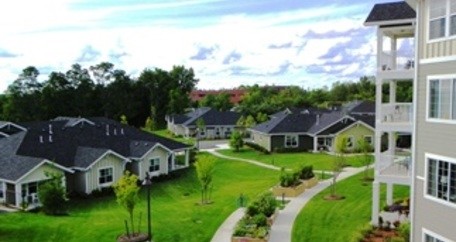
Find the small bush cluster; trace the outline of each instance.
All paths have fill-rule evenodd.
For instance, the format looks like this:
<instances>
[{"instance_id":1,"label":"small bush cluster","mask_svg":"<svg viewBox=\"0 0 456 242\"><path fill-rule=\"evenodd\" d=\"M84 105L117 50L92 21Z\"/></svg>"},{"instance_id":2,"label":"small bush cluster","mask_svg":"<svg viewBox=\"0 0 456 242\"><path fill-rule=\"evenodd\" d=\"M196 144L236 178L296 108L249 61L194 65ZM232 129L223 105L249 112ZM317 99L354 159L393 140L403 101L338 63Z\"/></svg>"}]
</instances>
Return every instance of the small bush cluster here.
<instances>
[{"instance_id":1,"label":"small bush cluster","mask_svg":"<svg viewBox=\"0 0 456 242\"><path fill-rule=\"evenodd\" d=\"M272 193L268 192L263 194L258 197L247 207L245 216L238 222L234 231L233 236L241 237L264 238L268 235L269 227L268 221L268 217L272 216L276 210L277 206L277 202L275 198Z\"/></svg>"},{"instance_id":2,"label":"small bush cluster","mask_svg":"<svg viewBox=\"0 0 456 242\"><path fill-rule=\"evenodd\" d=\"M292 172L286 172L284 168L282 168L279 179L280 179L280 186L285 187L292 187L298 185L299 185L300 181L299 179L301 174L300 171L295 172L291 173Z\"/></svg>"},{"instance_id":3,"label":"small bush cluster","mask_svg":"<svg viewBox=\"0 0 456 242\"><path fill-rule=\"evenodd\" d=\"M277 153L293 153L306 151L308 150L304 150L299 148L288 148L282 147L278 147L274 149L274 152Z\"/></svg>"},{"instance_id":4,"label":"small bush cluster","mask_svg":"<svg viewBox=\"0 0 456 242\"><path fill-rule=\"evenodd\" d=\"M294 172L288 172L283 168L282 168L279 179L280 181L280 186L285 187L290 187L295 186L300 184L300 179L307 180L312 178L316 175L313 172L313 166L303 166L298 170Z\"/></svg>"},{"instance_id":5,"label":"small bush cluster","mask_svg":"<svg viewBox=\"0 0 456 242\"><path fill-rule=\"evenodd\" d=\"M249 147L257 151L261 152L265 154L270 154L270 152L265 148L256 143L247 141L244 144L244 145Z\"/></svg>"},{"instance_id":6,"label":"small bush cluster","mask_svg":"<svg viewBox=\"0 0 456 242\"><path fill-rule=\"evenodd\" d=\"M313 178L316 175L313 172L313 166L311 165L307 166L302 166L300 170L300 179L306 180L309 179Z\"/></svg>"}]
</instances>

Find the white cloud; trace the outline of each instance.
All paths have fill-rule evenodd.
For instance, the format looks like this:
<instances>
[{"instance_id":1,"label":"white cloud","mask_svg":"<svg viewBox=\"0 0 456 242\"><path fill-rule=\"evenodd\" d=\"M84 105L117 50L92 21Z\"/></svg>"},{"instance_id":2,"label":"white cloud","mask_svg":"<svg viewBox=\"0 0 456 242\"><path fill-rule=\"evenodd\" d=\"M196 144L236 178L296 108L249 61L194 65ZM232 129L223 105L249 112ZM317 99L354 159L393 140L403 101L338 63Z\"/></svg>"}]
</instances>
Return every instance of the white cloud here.
<instances>
[{"instance_id":1,"label":"white cloud","mask_svg":"<svg viewBox=\"0 0 456 242\"><path fill-rule=\"evenodd\" d=\"M352 41L354 36L341 36L326 38L302 38L310 31L323 35L331 31L345 32L362 27L362 22L354 13L360 9L358 5L338 7L332 6L258 15L236 14L222 16L203 26L195 26L191 28L154 24L146 25L99 28L100 22L118 12L128 12L145 9L163 8L163 5L153 3L126 7L110 7L93 10L75 11L69 7L75 0L60 1L56 4L50 0L36 2L19 0L5 8L9 14L0 16L0 35L5 36L0 39L0 47L21 56L8 59L8 66L5 65L6 60L0 58L0 78L11 82L23 68L29 65L40 67L52 67L57 71L67 71L88 46L101 54L90 62L80 63L86 67L104 61L113 61L118 68L137 74L145 68L157 67L168 70L174 65L182 65L193 67L200 81L199 87L208 88L233 87L242 84L264 83L271 84L296 84L310 86L322 85L333 79L327 76L307 73L305 68L310 65L325 65L326 61L319 58L324 55L335 45ZM352 55L370 55L375 48L374 38L352 50ZM189 59L198 52L198 47L217 47L211 54L211 58L204 60L195 60ZM162 3L170 4L169 8L177 8L184 4L196 5L215 0L199 0L193 1ZM330 71L340 70L340 75L351 75L356 66L354 64L346 68L338 67L323 67ZM238 53L240 57L229 63L223 63L226 57L233 52ZM272 45L282 45L289 42L286 48L268 48ZM341 61L345 56L337 55L331 61ZM5 90L6 84L4 80L0 84L0 91ZM286 66L288 71L281 75L271 75L284 70ZM113 53L122 53L121 57L113 59ZM23 6L26 2L30 7L24 11ZM341 13L347 13L347 17L340 17ZM4 9L5 4L0 4L0 9ZM53 31L41 31L53 28Z\"/></svg>"}]
</instances>

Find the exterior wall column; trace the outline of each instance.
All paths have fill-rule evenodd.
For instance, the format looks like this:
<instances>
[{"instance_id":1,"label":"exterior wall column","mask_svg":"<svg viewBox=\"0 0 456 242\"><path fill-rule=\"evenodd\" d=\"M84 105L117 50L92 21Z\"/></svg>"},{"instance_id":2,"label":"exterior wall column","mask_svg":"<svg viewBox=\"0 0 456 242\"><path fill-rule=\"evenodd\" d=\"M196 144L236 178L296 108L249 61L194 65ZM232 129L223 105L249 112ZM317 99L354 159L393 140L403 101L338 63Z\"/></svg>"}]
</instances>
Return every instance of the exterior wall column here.
<instances>
[{"instance_id":1,"label":"exterior wall column","mask_svg":"<svg viewBox=\"0 0 456 242\"><path fill-rule=\"evenodd\" d=\"M16 207L20 207L20 205L23 199L22 196L22 183L18 183L16 184L15 185L15 199L16 203L15 205Z\"/></svg>"},{"instance_id":2,"label":"exterior wall column","mask_svg":"<svg viewBox=\"0 0 456 242\"><path fill-rule=\"evenodd\" d=\"M397 82L393 80L389 82L389 103L391 104L396 103L396 96Z\"/></svg>"},{"instance_id":3,"label":"exterior wall column","mask_svg":"<svg viewBox=\"0 0 456 242\"><path fill-rule=\"evenodd\" d=\"M391 159L391 163L393 162L394 158L395 151L396 147L396 141L395 132L388 132L388 151Z\"/></svg>"},{"instance_id":4,"label":"exterior wall column","mask_svg":"<svg viewBox=\"0 0 456 242\"><path fill-rule=\"evenodd\" d=\"M380 192L380 185L378 181L374 181L372 184L372 213L371 224L375 226L378 225L379 211Z\"/></svg>"},{"instance_id":5,"label":"exterior wall column","mask_svg":"<svg viewBox=\"0 0 456 242\"><path fill-rule=\"evenodd\" d=\"M313 147L314 145L313 150L313 152L316 153L318 152L318 138L316 135L313 139Z\"/></svg>"},{"instance_id":6,"label":"exterior wall column","mask_svg":"<svg viewBox=\"0 0 456 242\"><path fill-rule=\"evenodd\" d=\"M393 188L394 188L392 183L387 183L387 195L386 199L387 205L392 205L393 203Z\"/></svg>"},{"instance_id":7,"label":"exterior wall column","mask_svg":"<svg viewBox=\"0 0 456 242\"><path fill-rule=\"evenodd\" d=\"M190 153L190 149L187 149L185 152L185 166L188 167L189 167Z\"/></svg>"},{"instance_id":8,"label":"exterior wall column","mask_svg":"<svg viewBox=\"0 0 456 242\"><path fill-rule=\"evenodd\" d=\"M395 70L397 69L397 41L396 37L391 37L390 39L391 57L392 58L391 63L392 67L391 68Z\"/></svg>"}]
</instances>

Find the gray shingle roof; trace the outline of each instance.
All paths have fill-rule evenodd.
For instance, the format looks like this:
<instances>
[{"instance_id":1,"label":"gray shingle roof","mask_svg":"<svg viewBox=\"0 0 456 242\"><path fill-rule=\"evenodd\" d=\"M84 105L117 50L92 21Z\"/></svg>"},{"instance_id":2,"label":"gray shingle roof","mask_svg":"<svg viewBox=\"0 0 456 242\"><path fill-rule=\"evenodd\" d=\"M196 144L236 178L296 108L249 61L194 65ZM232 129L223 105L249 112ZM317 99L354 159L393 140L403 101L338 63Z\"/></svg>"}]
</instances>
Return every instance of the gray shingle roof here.
<instances>
[{"instance_id":1,"label":"gray shingle roof","mask_svg":"<svg viewBox=\"0 0 456 242\"><path fill-rule=\"evenodd\" d=\"M412 19L416 19L416 13L405 1L396 2L386 3L375 4L373 8L364 23L384 22L388 21L392 21Z\"/></svg>"},{"instance_id":2,"label":"gray shingle roof","mask_svg":"<svg viewBox=\"0 0 456 242\"><path fill-rule=\"evenodd\" d=\"M102 148L81 147L78 147L76 153L74 160L74 165L75 167L84 168L88 168L94 161L98 159L104 154L108 151L108 149Z\"/></svg>"},{"instance_id":3,"label":"gray shingle roof","mask_svg":"<svg viewBox=\"0 0 456 242\"><path fill-rule=\"evenodd\" d=\"M211 125L235 125L240 118L241 114L231 111L219 111L212 108L204 107L195 110L184 115L172 115L170 119L174 120L174 124L181 124L185 126L196 126L197 120L201 118L204 122L206 126Z\"/></svg>"},{"instance_id":4,"label":"gray shingle roof","mask_svg":"<svg viewBox=\"0 0 456 242\"><path fill-rule=\"evenodd\" d=\"M334 134L350 125L358 120L362 121L374 128L375 126L375 104L374 109L372 113L372 102L354 102L345 106L343 110L336 110L324 112L302 113L285 112L285 111L276 113L269 121L262 123L252 128L253 131L270 134L279 133L306 133L314 135L323 135ZM353 110L359 113L352 114L348 111L353 111Z\"/></svg>"},{"instance_id":5,"label":"gray shingle roof","mask_svg":"<svg viewBox=\"0 0 456 242\"><path fill-rule=\"evenodd\" d=\"M38 158L16 155L16 152L22 141L25 136L25 131L20 133L14 134L6 138L0 139L0 178L12 181L15 181L20 178L43 161L43 158Z\"/></svg>"}]
</instances>

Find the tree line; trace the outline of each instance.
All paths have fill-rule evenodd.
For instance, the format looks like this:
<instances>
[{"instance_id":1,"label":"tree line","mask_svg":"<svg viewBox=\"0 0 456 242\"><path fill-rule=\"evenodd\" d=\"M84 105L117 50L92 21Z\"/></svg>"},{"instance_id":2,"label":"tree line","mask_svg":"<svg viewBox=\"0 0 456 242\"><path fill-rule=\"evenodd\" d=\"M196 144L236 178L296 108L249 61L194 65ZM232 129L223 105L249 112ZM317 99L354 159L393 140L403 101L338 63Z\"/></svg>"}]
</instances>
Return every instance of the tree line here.
<instances>
[{"instance_id":1,"label":"tree line","mask_svg":"<svg viewBox=\"0 0 456 242\"><path fill-rule=\"evenodd\" d=\"M58 116L86 117L97 116L102 116L121 121L137 127L145 126L151 129L166 127L165 116L169 114L182 114L190 107L207 106L223 111L229 110L233 107L228 93L222 93L218 95L208 95L198 103L191 103L190 94L198 82L195 76L193 69L182 66L173 66L169 72L158 68L150 69L144 69L137 78L133 78L123 70L115 68L114 64L107 62L103 62L96 65L85 68L76 63L67 72L51 72L44 81L38 81L40 73L33 65L25 68L8 88L4 95L0 95L0 120L7 120L16 122L53 119ZM326 87L310 89L304 89L297 86L291 86L279 88L272 86L262 87L258 85L238 87L246 91L241 103L235 107L238 112L242 113L244 125L250 126L255 123L266 121L269 115L289 107L326 107L337 106L352 100L375 100L375 81L374 77L363 76L356 82L336 82L330 88ZM412 93L412 86L407 82L398 83L397 101L411 101ZM383 86L384 99L388 98L388 85Z\"/></svg>"},{"instance_id":2,"label":"tree line","mask_svg":"<svg viewBox=\"0 0 456 242\"><path fill-rule=\"evenodd\" d=\"M26 67L14 82L9 85L5 94L0 95L0 120L7 120L16 122L53 119L58 116L86 117L95 116L102 116L118 120L123 116L123 121L138 127L144 126L146 120L153 121L156 127L165 127L165 115L169 113L182 113L190 104L189 94L194 88L198 81L195 77L193 69L182 66L174 66L169 72L158 68L152 69L144 69L138 78L131 78L124 70L116 69L112 63L104 62L85 68L78 64L74 64L67 72L51 72L46 80L38 81L40 73L38 69L33 66Z\"/></svg>"}]
</instances>

